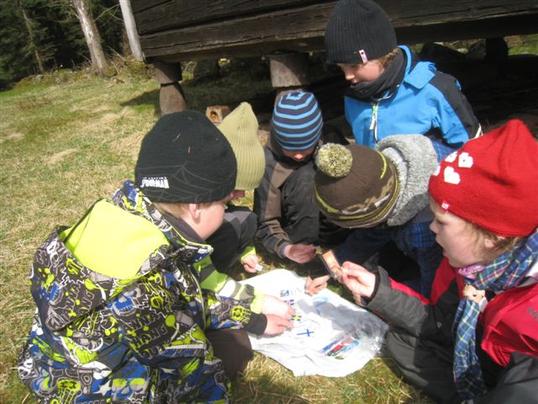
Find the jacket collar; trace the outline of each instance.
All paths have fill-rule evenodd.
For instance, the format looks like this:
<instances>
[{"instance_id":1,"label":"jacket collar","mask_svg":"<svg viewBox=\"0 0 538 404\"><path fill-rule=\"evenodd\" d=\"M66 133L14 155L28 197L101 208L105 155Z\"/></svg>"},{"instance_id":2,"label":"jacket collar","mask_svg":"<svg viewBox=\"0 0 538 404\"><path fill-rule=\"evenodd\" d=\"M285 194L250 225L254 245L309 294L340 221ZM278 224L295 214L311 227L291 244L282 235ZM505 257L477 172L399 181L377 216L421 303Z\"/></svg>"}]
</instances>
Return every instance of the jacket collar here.
<instances>
[{"instance_id":1,"label":"jacket collar","mask_svg":"<svg viewBox=\"0 0 538 404\"><path fill-rule=\"evenodd\" d=\"M175 218L170 215L161 213L149 199L136 187L132 181L126 180L113 196L112 199L114 203L133 214L142 216L159 228L176 251L170 254L174 256L183 251L188 250L187 256L196 262L204 258L213 252L213 248L200 238L196 233L187 223L180 219Z\"/></svg>"},{"instance_id":2,"label":"jacket collar","mask_svg":"<svg viewBox=\"0 0 538 404\"><path fill-rule=\"evenodd\" d=\"M409 47L405 46L400 46L404 54L406 61L406 69L403 82L417 89L420 89L426 86L434 77L437 71L435 64L424 61L418 61Z\"/></svg>"}]
</instances>

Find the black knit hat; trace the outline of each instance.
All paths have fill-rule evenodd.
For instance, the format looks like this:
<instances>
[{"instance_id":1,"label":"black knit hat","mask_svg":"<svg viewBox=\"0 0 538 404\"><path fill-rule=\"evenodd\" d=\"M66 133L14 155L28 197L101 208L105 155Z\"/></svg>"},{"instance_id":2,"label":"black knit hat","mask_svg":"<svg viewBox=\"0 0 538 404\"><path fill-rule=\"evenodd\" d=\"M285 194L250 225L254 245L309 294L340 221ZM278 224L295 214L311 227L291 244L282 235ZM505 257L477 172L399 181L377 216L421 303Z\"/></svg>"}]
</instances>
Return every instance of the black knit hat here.
<instances>
[{"instance_id":1,"label":"black knit hat","mask_svg":"<svg viewBox=\"0 0 538 404\"><path fill-rule=\"evenodd\" d=\"M387 15L381 7L371 0L339 0L336 5L328 21L325 34L325 45L327 56L327 62L333 64L340 63L349 64L364 63L370 60L377 59L387 54L392 50L397 47L397 43L395 31Z\"/></svg>"},{"instance_id":2,"label":"black knit hat","mask_svg":"<svg viewBox=\"0 0 538 404\"><path fill-rule=\"evenodd\" d=\"M375 150L355 144L345 146L332 143L328 143L320 148L316 156L316 164L318 168L315 177L315 188L316 200L321 210L331 222L345 228L351 228L372 227L385 221L394 207L399 196L399 184L395 167L383 154Z\"/></svg>"},{"instance_id":3,"label":"black knit hat","mask_svg":"<svg viewBox=\"0 0 538 404\"><path fill-rule=\"evenodd\" d=\"M135 169L136 184L148 198L154 202L169 202L198 203L218 201L224 198L233 191L237 172L237 164L232 148L222 133L203 115L196 111L184 111L163 115L143 140Z\"/></svg>"}]
</instances>

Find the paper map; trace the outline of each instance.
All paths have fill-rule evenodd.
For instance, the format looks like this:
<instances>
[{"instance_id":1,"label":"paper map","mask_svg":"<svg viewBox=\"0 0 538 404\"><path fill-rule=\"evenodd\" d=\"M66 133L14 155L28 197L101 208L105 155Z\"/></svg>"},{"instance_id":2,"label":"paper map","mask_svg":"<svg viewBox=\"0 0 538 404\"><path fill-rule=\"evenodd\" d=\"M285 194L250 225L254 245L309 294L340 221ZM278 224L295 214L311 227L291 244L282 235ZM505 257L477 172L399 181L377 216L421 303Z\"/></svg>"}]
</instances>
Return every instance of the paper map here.
<instances>
[{"instance_id":1,"label":"paper map","mask_svg":"<svg viewBox=\"0 0 538 404\"><path fill-rule=\"evenodd\" d=\"M326 288L313 297L304 292L305 279L288 270L278 269L243 281L266 293L279 297L289 303L296 311L293 319L294 327L281 335L274 337L264 337L250 336L253 349L272 358L291 370L295 376L312 375L335 376L345 376L361 368L376 354L380 347L387 328L386 324L376 316L342 298Z\"/></svg>"}]
</instances>

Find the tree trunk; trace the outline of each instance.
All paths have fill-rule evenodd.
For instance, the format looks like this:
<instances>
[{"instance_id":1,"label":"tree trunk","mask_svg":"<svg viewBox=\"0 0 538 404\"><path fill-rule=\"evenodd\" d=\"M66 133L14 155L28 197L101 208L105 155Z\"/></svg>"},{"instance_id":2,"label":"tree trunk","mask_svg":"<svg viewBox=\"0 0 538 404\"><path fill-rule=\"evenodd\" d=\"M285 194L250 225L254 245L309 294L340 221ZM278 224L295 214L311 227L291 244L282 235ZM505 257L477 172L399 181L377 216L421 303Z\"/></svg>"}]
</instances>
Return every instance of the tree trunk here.
<instances>
[{"instance_id":1,"label":"tree trunk","mask_svg":"<svg viewBox=\"0 0 538 404\"><path fill-rule=\"evenodd\" d=\"M107 64L101 43L101 39L94 20L90 12L89 7L88 0L72 0L72 3L76 11L88 47L90 52L92 66L99 74L103 74L106 68Z\"/></svg>"},{"instance_id":2,"label":"tree trunk","mask_svg":"<svg viewBox=\"0 0 538 404\"><path fill-rule=\"evenodd\" d=\"M134 18L130 2L129 0L119 0L120 5L123 17L125 27L128 38L131 51L136 60L143 61L143 53L141 48Z\"/></svg>"},{"instance_id":3,"label":"tree trunk","mask_svg":"<svg viewBox=\"0 0 538 404\"><path fill-rule=\"evenodd\" d=\"M35 43L34 38L34 34L31 21L21 3L20 0L17 1L17 5L23 17L25 25L26 30L28 34L29 42L29 48L33 54L40 73L44 74L45 71L43 63L43 59Z\"/></svg>"}]
</instances>

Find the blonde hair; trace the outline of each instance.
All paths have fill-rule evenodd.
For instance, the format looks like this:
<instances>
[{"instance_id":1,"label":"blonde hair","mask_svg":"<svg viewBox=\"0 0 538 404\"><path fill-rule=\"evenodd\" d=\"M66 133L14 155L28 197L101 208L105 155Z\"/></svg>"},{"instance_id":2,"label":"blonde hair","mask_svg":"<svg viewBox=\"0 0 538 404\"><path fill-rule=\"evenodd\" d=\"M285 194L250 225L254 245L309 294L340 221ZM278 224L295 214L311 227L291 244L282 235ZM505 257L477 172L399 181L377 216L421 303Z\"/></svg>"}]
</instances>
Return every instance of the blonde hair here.
<instances>
[{"instance_id":1,"label":"blonde hair","mask_svg":"<svg viewBox=\"0 0 538 404\"><path fill-rule=\"evenodd\" d=\"M494 246L490 248L482 247L479 252L484 255L487 260L491 261L493 260L502 254L515 248L518 243L524 238L520 237L504 237L489 231L471 222L466 222L471 226L471 230L476 237L476 240L491 240Z\"/></svg>"},{"instance_id":2,"label":"blonde hair","mask_svg":"<svg viewBox=\"0 0 538 404\"><path fill-rule=\"evenodd\" d=\"M385 68L392 62L392 61L401 49L397 47L393 49L390 52L383 56L377 59L384 69Z\"/></svg>"},{"instance_id":3,"label":"blonde hair","mask_svg":"<svg viewBox=\"0 0 538 404\"><path fill-rule=\"evenodd\" d=\"M153 202L154 206L162 213L166 213L173 216L177 218L182 217L188 212L188 208L191 203L173 202ZM201 207L208 207L215 203L220 203L221 200L218 201L197 203L195 204Z\"/></svg>"},{"instance_id":4,"label":"blonde hair","mask_svg":"<svg viewBox=\"0 0 538 404\"><path fill-rule=\"evenodd\" d=\"M154 206L162 213L165 213L175 217L182 217L188 210L189 203L171 202L153 202Z\"/></svg>"}]
</instances>

